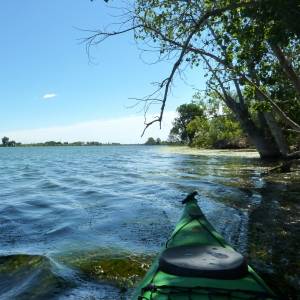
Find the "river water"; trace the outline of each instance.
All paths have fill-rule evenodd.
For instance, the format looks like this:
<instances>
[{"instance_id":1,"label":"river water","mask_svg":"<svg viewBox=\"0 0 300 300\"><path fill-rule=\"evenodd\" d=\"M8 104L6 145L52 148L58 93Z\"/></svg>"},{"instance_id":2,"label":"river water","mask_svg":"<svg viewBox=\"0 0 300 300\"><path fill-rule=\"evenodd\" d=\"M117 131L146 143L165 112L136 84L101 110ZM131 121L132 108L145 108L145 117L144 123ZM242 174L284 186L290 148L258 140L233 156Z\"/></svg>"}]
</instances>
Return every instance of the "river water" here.
<instances>
[{"instance_id":1,"label":"river water","mask_svg":"<svg viewBox=\"0 0 300 300\"><path fill-rule=\"evenodd\" d=\"M201 151L163 146L102 146L100 147L64 147L0 148L0 299L103 299L112 300L129 298L133 286L147 269L152 259L167 239L182 211L181 199L188 193L195 190L199 191L199 203L209 219L221 234L242 253L246 254L248 250L249 211L261 203L264 189L266 183L260 174L264 169L255 152ZM282 181L273 183L273 188L282 189Z\"/></svg>"}]
</instances>

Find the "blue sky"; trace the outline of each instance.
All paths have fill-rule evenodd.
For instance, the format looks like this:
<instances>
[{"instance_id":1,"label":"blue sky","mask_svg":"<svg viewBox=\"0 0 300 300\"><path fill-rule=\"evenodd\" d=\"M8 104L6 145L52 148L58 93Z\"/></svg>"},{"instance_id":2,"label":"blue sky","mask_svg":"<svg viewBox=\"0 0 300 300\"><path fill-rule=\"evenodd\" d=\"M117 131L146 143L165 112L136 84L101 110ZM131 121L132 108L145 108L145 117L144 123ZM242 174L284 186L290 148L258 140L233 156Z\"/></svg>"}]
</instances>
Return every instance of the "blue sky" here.
<instances>
[{"instance_id":1,"label":"blue sky","mask_svg":"<svg viewBox=\"0 0 300 300\"><path fill-rule=\"evenodd\" d=\"M79 124L97 124L103 126L114 126L112 120L126 128L126 123L131 118L137 121L136 127L142 131L142 113L135 109L127 109L133 102L127 98L147 95L153 88L150 84L166 77L171 70L171 61L153 65L145 64L140 58L140 51L138 50L131 34L109 40L93 49L94 64L89 62L84 45L80 44L80 38L86 37L87 34L75 28L97 29L116 21L110 15L106 4L100 0L92 2L88 0L50 0L46 1L30 0L0 1L0 34L1 38L0 57L0 134L13 134L12 138L17 138L24 142L45 141L51 138L64 140L89 139L93 138L101 141L101 136L97 136L90 127L86 133L82 130L80 135L76 136ZM165 139L176 108L179 104L189 101L193 92L191 87L177 79L173 93L168 100L167 109L166 127L162 132L152 130L151 134L155 134ZM108 127L107 132L112 134L111 141L142 142L137 132L120 133L114 128ZM203 85L201 72L187 72L187 80L192 84ZM75 125L72 135L64 133L67 126L69 133ZM145 58L151 60L150 56Z\"/></svg>"}]
</instances>

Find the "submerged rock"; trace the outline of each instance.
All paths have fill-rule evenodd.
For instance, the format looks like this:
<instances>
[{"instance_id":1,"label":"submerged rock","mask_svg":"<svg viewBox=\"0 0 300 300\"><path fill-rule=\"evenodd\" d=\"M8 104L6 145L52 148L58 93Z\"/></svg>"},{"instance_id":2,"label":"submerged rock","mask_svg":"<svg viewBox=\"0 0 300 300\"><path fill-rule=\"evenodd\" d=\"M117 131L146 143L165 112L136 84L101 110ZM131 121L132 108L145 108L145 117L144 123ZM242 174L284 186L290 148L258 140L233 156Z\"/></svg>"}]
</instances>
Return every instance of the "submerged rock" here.
<instances>
[{"instance_id":1,"label":"submerged rock","mask_svg":"<svg viewBox=\"0 0 300 300\"><path fill-rule=\"evenodd\" d=\"M143 255L139 256L135 254L125 253L114 253L113 250L109 251L98 249L98 250L87 252L73 252L72 255L65 255L59 258L61 262L73 268L76 268L83 275L97 281L110 283L118 287L123 290L134 286L145 274L149 268L154 257Z\"/></svg>"},{"instance_id":2,"label":"submerged rock","mask_svg":"<svg viewBox=\"0 0 300 300\"><path fill-rule=\"evenodd\" d=\"M53 272L50 260L46 257L38 255L34 255L16 254L17 255L1 256L0 259L0 299L16 299L20 300L39 299L47 299L52 296L60 290L69 288L71 286L64 279L58 276Z\"/></svg>"}]
</instances>

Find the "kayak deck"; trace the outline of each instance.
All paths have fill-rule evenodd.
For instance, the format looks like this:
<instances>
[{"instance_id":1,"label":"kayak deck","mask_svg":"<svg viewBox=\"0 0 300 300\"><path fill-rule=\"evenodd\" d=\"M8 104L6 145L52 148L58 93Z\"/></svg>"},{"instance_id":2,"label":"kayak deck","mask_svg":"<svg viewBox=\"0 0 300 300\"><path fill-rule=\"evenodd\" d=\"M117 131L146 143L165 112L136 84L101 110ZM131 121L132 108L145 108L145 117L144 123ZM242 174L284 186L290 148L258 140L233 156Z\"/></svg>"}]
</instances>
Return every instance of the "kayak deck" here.
<instances>
[{"instance_id":1,"label":"kayak deck","mask_svg":"<svg viewBox=\"0 0 300 300\"><path fill-rule=\"evenodd\" d=\"M159 267L159 256L153 263L151 267L136 289L133 296L132 300L197 300L248 299L277 299L272 292L250 266L248 266L248 271L246 275L240 278L234 279L221 279L172 275L162 271ZM203 214L194 197L188 198L184 211L180 220L177 224L170 238L166 243L166 249L181 246L195 245L204 246L215 246L222 247L226 249L233 250L226 242L221 235L219 235Z\"/></svg>"}]
</instances>

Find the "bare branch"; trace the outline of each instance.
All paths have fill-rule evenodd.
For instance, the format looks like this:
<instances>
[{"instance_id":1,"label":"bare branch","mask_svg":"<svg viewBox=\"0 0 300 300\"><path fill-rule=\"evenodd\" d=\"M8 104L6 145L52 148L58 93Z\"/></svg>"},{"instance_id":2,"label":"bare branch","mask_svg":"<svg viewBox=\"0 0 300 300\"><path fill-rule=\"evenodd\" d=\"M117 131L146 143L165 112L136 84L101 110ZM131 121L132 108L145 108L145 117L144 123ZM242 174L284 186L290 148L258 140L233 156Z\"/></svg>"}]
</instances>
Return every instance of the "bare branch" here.
<instances>
[{"instance_id":1,"label":"bare branch","mask_svg":"<svg viewBox=\"0 0 300 300\"><path fill-rule=\"evenodd\" d=\"M224 7L212 9L203 13L198 19L193 16L189 15L191 26L179 37L182 38L183 34L189 34L183 43L179 42L170 38L157 29L148 24L146 19L134 14L134 11L130 12L128 9L125 15L130 16L123 24L128 24L130 21L132 25L124 29L109 32L105 31L89 31L92 35L82 40L86 45L86 49L88 53L91 46L96 45L104 41L109 37L116 36L130 32L136 32L136 30L141 29L148 31L157 36L163 41L168 43L170 45L169 52L175 51L175 52L179 51L179 58L176 60L168 77L160 83L159 89L156 91L149 97L142 99L145 104L145 114L149 108L147 101L151 104L153 103L153 95L163 90L163 97L160 99L161 103L160 114L148 123L145 119L145 127L142 136L144 135L146 129L155 122L160 122L160 128L166 103L175 74L178 72L183 59L187 53L191 52L199 54L203 57L210 57L227 68L230 68L226 62L215 55L200 48L194 47L191 43L192 39L195 34L200 32L203 27L207 24L208 20L220 15L226 11L236 9L240 7L251 6L260 2L258 1L250 1L246 0L244 1L234 2ZM202 7L199 7L199 11L201 11ZM158 98L154 97L156 102Z\"/></svg>"},{"instance_id":2,"label":"bare branch","mask_svg":"<svg viewBox=\"0 0 300 300\"><path fill-rule=\"evenodd\" d=\"M90 45L96 45L104 41L108 38L114 36L120 35L128 32L133 31L138 28L140 28L142 27L141 23L140 25L136 25L125 29L124 30L108 32L102 31L82 30L82 29L80 30L92 33L95 33L90 36L82 40L83 43L87 43Z\"/></svg>"},{"instance_id":3,"label":"bare branch","mask_svg":"<svg viewBox=\"0 0 300 300\"><path fill-rule=\"evenodd\" d=\"M178 59L177 60L173 66L170 76L161 83L161 87L165 86L163 100L162 98L162 103L159 117L158 117L153 120L149 122L145 122L145 127L142 133L142 137L143 136L147 128L151 125L156 122L159 122L161 129L161 124L165 107L167 98L168 96L170 85L172 83L174 76L182 61L185 55L188 51L188 47L192 38L193 38L194 34L198 32L201 26L206 22L209 17L219 14L219 13L224 11L224 7L223 9L216 9L215 11L211 11L204 14L197 22L194 27L194 28L188 36L183 45L182 44L182 49Z\"/></svg>"},{"instance_id":4,"label":"bare branch","mask_svg":"<svg viewBox=\"0 0 300 300\"><path fill-rule=\"evenodd\" d=\"M208 67L209 71L212 72L213 75L217 81L222 91L223 95L222 99L227 103L230 101L231 101L229 96L225 88L223 83L221 81L219 77L216 73L216 72L212 67L210 63L207 58L203 55L201 55L201 56L205 62ZM219 91L218 94L220 95Z\"/></svg>"}]
</instances>

